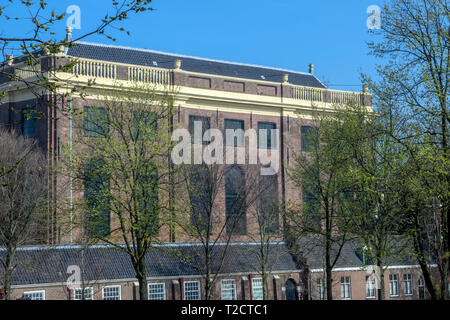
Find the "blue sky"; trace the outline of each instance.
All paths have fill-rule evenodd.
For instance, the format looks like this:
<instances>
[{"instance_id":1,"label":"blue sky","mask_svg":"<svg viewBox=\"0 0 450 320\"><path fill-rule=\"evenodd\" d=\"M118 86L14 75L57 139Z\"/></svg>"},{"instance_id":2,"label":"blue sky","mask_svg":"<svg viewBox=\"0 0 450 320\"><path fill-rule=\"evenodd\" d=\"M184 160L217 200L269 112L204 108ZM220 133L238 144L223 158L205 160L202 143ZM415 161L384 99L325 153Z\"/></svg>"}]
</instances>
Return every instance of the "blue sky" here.
<instances>
[{"instance_id":1,"label":"blue sky","mask_svg":"<svg viewBox=\"0 0 450 320\"><path fill-rule=\"evenodd\" d=\"M368 6L375 5L382 7L383 0L346 0L342 1L330 0L313 1L303 0L229 0L225 1L211 0L153 0L154 11L133 16L122 25L131 32L131 36L117 32L112 33L117 39L115 44L202 57L283 68L307 72L309 63L315 63L315 74L331 88L357 91L361 90L359 75L361 71L373 76L375 59L369 55L366 43L372 36L368 32L366 22L369 16L366 12ZM74 36L88 31L103 17L111 0L48 0L49 7L56 8L58 12L64 11L70 5L78 5L81 10L81 30L74 30ZM10 33L12 29L19 34L25 35L30 26L23 23L0 26L0 33ZM111 40L96 35L88 37L86 41L114 44ZM65 22L54 27L59 37L64 37Z\"/></svg>"}]
</instances>

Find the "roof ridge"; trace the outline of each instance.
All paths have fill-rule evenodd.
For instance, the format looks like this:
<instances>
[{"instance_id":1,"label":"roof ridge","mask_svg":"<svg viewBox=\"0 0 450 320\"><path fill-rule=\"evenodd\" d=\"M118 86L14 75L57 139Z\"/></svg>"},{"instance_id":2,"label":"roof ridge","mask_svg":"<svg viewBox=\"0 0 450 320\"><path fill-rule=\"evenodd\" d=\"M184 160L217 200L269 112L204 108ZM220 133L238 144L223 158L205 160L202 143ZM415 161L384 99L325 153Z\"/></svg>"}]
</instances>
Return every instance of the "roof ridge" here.
<instances>
[{"instance_id":1,"label":"roof ridge","mask_svg":"<svg viewBox=\"0 0 450 320\"><path fill-rule=\"evenodd\" d=\"M43 249L55 249L59 250L66 249L79 249L85 246L78 244L59 244L57 245L30 245L22 246L17 249L20 251L29 251ZM152 244L152 247L158 247L162 248L167 247L181 247L196 246L200 246L203 244L200 242L173 242L171 243ZM85 248L114 248L116 247L108 244L96 244L92 245L86 245ZM231 242L227 244L231 246L246 245L258 245L258 242ZM273 245L284 245L287 243L283 241L273 241L266 244ZM226 242L218 242L214 245L226 245ZM5 248L0 247L0 252L5 250ZM124 246L126 244L116 244L120 246Z\"/></svg>"},{"instance_id":2,"label":"roof ridge","mask_svg":"<svg viewBox=\"0 0 450 320\"><path fill-rule=\"evenodd\" d=\"M238 62L216 59L193 56L182 54L173 53L154 50L149 49L126 46L107 44L105 44L94 42L80 41L76 41L75 44L93 45L94 46L114 48L131 50L145 52L168 55L176 57L181 57L201 60L205 61L216 62L235 65L260 68L271 70L275 70L311 76L317 79L321 84L325 86L315 75L307 72L298 71L289 69L253 64Z\"/></svg>"}]
</instances>

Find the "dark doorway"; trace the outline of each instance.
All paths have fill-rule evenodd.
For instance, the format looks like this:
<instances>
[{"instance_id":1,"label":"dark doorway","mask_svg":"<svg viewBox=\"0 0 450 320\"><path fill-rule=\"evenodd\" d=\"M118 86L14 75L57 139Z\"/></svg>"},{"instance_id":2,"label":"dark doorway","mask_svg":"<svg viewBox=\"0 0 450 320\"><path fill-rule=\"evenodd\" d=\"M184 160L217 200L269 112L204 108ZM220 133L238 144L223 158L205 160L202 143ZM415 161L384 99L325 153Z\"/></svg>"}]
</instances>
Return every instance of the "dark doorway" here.
<instances>
[{"instance_id":1,"label":"dark doorway","mask_svg":"<svg viewBox=\"0 0 450 320\"><path fill-rule=\"evenodd\" d=\"M287 300L298 300L298 298L296 288L296 284L294 280L292 279L288 279L285 284L286 301Z\"/></svg>"}]
</instances>

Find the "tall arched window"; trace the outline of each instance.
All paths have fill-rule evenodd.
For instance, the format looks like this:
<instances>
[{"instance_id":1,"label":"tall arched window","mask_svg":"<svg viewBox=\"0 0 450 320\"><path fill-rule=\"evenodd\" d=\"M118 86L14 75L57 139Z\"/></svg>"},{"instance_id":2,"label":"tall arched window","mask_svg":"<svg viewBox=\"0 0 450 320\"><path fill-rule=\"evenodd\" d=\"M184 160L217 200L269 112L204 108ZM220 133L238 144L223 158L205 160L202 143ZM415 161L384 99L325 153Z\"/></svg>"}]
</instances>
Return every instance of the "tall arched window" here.
<instances>
[{"instance_id":1,"label":"tall arched window","mask_svg":"<svg viewBox=\"0 0 450 320\"><path fill-rule=\"evenodd\" d=\"M225 189L226 211L226 229L228 233L232 233L242 235L246 234L246 219L245 196L245 175L243 171L239 166L234 165L227 168L225 172Z\"/></svg>"},{"instance_id":2,"label":"tall arched window","mask_svg":"<svg viewBox=\"0 0 450 320\"><path fill-rule=\"evenodd\" d=\"M272 234L277 233L279 228L278 201L279 201L278 194L278 177L277 173L272 175L261 175L259 179L259 202L258 223L260 227L260 230L266 234Z\"/></svg>"},{"instance_id":3,"label":"tall arched window","mask_svg":"<svg viewBox=\"0 0 450 320\"><path fill-rule=\"evenodd\" d=\"M147 233L154 236L158 234L159 229L158 224L159 220L158 214L159 210L158 195L158 172L156 166L149 162L145 165L140 166L135 172L136 176L136 206L137 212L136 216L140 218L140 224L144 230L147 230Z\"/></svg>"},{"instance_id":4,"label":"tall arched window","mask_svg":"<svg viewBox=\"0 0 450 320\"><path fill-rule=\"evenodd\" d=\"M191 207L191 214L190 219L191 223L195 228L197 232L206 232L208 225L211 221L212 209L211 201L212 198L210 186L212 181L211 180L210 173L206 165L192 165L189 167L188 190Z\"/></svg>"},{"instance_id":5,"label":"tall arched window","mask_svg":"<svg viewBox=\"0 0 450 320\"><path fill-rule=\"evenodd\" d=\"M95 236L107 236L110 232L110 202L109 191L110 175L105 161L100 158L92 158L85 166L84 196L86 205L85 224L85 230L87 234Z\"/></svg>"}]
</instances>

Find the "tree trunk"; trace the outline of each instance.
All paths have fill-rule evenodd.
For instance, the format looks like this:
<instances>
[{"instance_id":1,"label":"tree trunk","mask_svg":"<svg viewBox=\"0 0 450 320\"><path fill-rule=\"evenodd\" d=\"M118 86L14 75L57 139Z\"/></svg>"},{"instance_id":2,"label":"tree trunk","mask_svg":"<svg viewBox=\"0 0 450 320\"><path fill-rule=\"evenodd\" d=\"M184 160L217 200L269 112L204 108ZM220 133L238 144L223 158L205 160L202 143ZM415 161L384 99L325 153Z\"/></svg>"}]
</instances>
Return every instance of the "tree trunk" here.
<instances>
[{"instance_id":1,"label":"tree trunk","mask_svg":"<svg viewBox=\"0 0 450 320\"><path fill-rule=\"evenodd\" d=\"M380 277L378 287L379 285L378 292L378 300L380 300L380 301L385 299L385 286L384 273L384 269L382 269L382 266L379 266L380 270Z\"/></svg>"},{"instance_id":2,"label":"tree trunk","mask_svg":"<svg viewBox=\"0 0 450 320\"><path fill-rule=\"evenodd\" d=\"M331 246L331 241L329 238L328 233L327 235L325 252L326 268L326 282L327 300L333 300L332 287L332 271L331 264L330 260L331 260L330 256Z\"/></svg>"},{"instance_id":3,"label":"tree trunk","mask_svg":"<svg viewBox=\"0 0 450 320\"><path fill-rule=\"evenodd\" d=\"M145 263L145 258L143 257L137 261L136 266L136 274L139 286L139 299L142 300L148 300L148 285L146 276Z\"/></svg>"},{"instance_id":4,"label":"tree trunk","mask_svg":"<svg viewBox=\"0 0 450 320\"><path fill-rule=\"evenodd\" d=\"M429 271L427 262L426 262L424 250L422 242L420 230L420 226L417 215L418 214L416 211L414 221L416 230L413 233L414 250L416 254L418 261L422 271L422 273L427 290L429 292L431 300L436 300L437 298L436 290L433 284L433 282Z\"/></svg>"},{"instance_id":5,"label":"tree trunk","mask_svg":"<svg viewBox=\"0 0 450 320\"><path fill-rule=\"evenodd\" d=\"M332 287L332 277L331 254L331 225L330 212L329 214L327 203L326 206L325 211L326 209L325 219L326 227L325 225L326 230L325 239L326 244L325 245L325 259L326 267L325 265L326 273L326 284L327 296L327 300L333 300Z\"/></svg>"},{"instance_id":6,"label":"tree trunk","mask_svg":"<svg viewBox=\"0 0 450 320\"><path fill-rule=\"evenodd\" d=\"M5 296L5 300L10 300L11 298L11 284L13 269L14 249L9 246L6 248L5 267L4 284Z\"/></svg>"}]
</instances>

